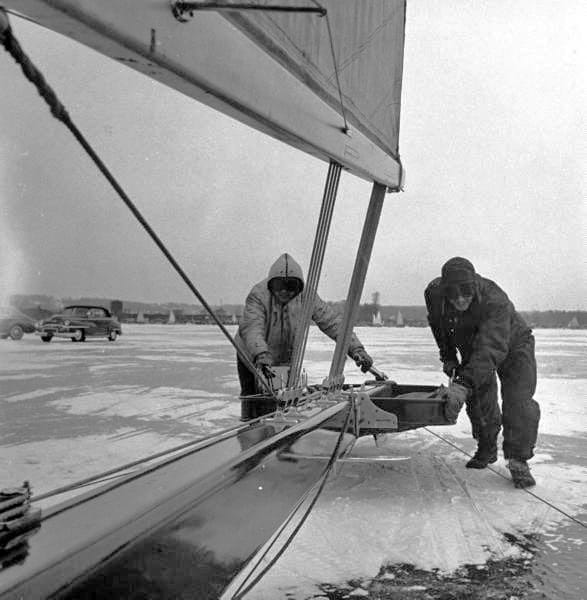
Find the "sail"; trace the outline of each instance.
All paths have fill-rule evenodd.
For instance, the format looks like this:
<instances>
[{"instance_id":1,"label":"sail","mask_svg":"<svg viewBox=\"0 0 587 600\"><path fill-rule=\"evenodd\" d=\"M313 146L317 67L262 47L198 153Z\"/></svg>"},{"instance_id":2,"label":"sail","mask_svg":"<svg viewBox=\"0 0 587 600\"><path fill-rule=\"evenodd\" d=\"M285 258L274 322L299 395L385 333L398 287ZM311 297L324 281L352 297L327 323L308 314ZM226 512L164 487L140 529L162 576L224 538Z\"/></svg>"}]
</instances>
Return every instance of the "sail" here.
<instances>
[{"instance_id":1,"label":"sail","mask_svg":"<svg viewBox=\"0 0 587 600\"><path fill-rule=\"evenodd\" d=\"M291 145L327 161L334 160L356 175L395 189L401 186L402 174L398 151L398 145L405 20L405 0L321 0L320 4L307 0L279 0L284 7L325 8L325 16L310 12L282 12L258 10L196 10L185 12L172 11L176 2L132 0L4 0L6 8L91 47L115 60ZM254 5L268 4L265 0L255 0Z\"/></svg>"},{"instance_id":2,"label":"sail","mask_svg":"<svg viewBox=\"0 0 587 600\"><path fill-rule=\"evenodd\" d=\"M228 18L302 80L333 108L343 110L351 128L360 130L390 154L398 156L399 115L404 41L404 2L384 0L335 0L321 3L328 12L335 57L329 49L330 41L328 28L322 19L298 13L251 12L231 13ZM293 4L301 5L299 0L289 0Z\"/></svg>"},{"instance_id":3,"label":"sail","mask_svg":"<svg viewBox=\"0 0 587 600\"><path fill-rule=\"evenodd\" d=\"M167 323L170 324L174 324L176 321L175 315L173 310L171 310L170 309Z\"/></svg>"},{"instance_id":4,"label":"sail","mask_svg":"<svg viewBox=\"0 0 587 600\"><path fill-rule=\"evenodd\" d=\"M403 314L398 310L397 316L396 319L396 326L399 327L403 327L405 326Z\"/></svg>"},{"instance_id":5,"label":"sail","mask_svg":"<svg viewBox=\"0 0 587 600\"><path fill-rule=\"evenodd\" d=\"M380 311L377 311L377 313L373 314L372 323L373 326L382 326L383 322Z\"/></svg>"}]
</instances>

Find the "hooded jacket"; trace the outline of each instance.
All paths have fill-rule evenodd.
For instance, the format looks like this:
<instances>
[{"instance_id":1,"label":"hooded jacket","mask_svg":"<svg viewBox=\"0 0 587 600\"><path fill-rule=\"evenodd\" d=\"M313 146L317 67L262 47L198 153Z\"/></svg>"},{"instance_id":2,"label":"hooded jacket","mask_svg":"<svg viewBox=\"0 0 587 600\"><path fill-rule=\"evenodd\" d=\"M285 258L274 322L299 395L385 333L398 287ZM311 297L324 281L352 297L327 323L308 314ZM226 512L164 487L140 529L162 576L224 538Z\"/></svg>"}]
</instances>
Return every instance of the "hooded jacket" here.
<instances>
[{"instance_id":1,"label":"hooded jacket","mask_svg":"<svg viewBox=\"0 0 587 600\"><path fill-rule=\"evenodd\" d=\"M281 255L269 270L268 277L255 285L247 296L243 315L237 334L237 342L244 346L253 361L261 352L270 352L276 365L290 365L295 335L301 318L305 289L286 304L279 304L269 289L269 282L276 277L297 278L303 286L304 281L301 267L288 253ZM311 318L321 330L333 340L337 339L342 317L338 314L316 294ZM349 354L353 354L358 349L363 347L358 338L353 334L349 346Z\"/></svg>"},{"instance_id":2,"label":"hooded jacket","mask_svg":"<svg viewBox=\"0 0 587 600\"><path fill-rule=\"evenodd\" d=\"M474 277L476 291L470 306L465 312L458 312L447 299L441 277L430 282L425 291L425 299L428 312L428 321L440 352L440 358L442 362L452 361L457 362L457 348L461 356L462 364L458 371L458 381L472 389L478 389L490 381L494 374L507 359L511 352L528 341L531 336L531 331L503 290L492 281L475 273Z\"/></svg>"}]
</instances>

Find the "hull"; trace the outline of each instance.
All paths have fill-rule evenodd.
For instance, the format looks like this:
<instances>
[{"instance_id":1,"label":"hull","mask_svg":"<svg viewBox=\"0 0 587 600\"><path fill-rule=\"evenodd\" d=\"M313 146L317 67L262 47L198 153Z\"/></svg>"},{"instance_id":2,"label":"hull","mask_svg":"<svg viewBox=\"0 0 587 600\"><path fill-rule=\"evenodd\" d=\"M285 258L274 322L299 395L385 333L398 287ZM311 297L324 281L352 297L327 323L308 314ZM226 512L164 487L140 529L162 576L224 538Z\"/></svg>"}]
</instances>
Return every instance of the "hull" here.
<instances>
[{"instance_id":1,"label":"hull","mask_svg":"<svg viewBox=\"0 0 587 600\"><path fill-rule=\"evenodd\" d=\"M28 552L21 562L0 572L0 595L1 599L63 597L67 598L156 597L163 598L180 597L188 591L200 598L214 598L283 521L301 498L318 480L325 467L319 463L306 465L280 461L278 452L307 436L317 438L324 451L333 453L340 435L322 435L315 431L335 415L348 413L348 403L341 402L279 432L277 426L259 422L226 436L220 435L198 448L167 460L141 473L131 475L55 506L44 515L40 529L28 539Z\"/></svg>"},{"instance_id":2,"label":"hull","mask_svg":"<svg viewBox=\"0 0 587 600\"><path fill-rule=\"evenodd\" d=\"M44 516L40 530L29 537L23 559L0 573L0 599L45 598L176 598L181 597L216 598L328 474L330 465L350 451L358 436L410 429L427 424L447 424L442 415L442 401L431 397L431 386L404 386L389 381L365 391L348 390L331 401L255 421L250 425L221 433L189 450L50 508ZM309 455L319 460L306 460Z\"/></svg>"}]
</instances>

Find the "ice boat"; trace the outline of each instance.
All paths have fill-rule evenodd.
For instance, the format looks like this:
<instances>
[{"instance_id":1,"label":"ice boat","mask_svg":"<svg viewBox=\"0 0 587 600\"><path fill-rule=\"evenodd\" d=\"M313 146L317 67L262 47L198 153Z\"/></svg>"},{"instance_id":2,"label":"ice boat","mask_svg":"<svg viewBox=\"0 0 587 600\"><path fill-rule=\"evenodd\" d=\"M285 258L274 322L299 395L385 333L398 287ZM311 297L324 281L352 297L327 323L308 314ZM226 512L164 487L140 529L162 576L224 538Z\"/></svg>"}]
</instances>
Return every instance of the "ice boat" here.
<instances>
[{"instance_id":1,"label":"ice boat","mask_svg":"<svg viewBox=\"0 0 587 600\"><path fill-rule=\"evenodd\" d=\"M446 423L442 400L431 386L402 386L375 370L361 386L344 384L344 366L385 194L402 190L403 172L398 149L405 15L405 0L284 0L273 2L182 2L130 0L3 0L0 22L1 42L50 105L52 113L69 128L230 341L230 337L204 299L86 141L11 33L10 20L23 17L64 35L329 164L306 286L308 292L291 366L284 386L277 390L259 374L260 382L275 402L276 412L168 453L80 482L88 491L66 488L63 500L40 513L33 508L40 503L27 486L8 490L0 498L2 525L0 532L0 599L17 598L217 598L283 524L304 520L299 507L318 495L335 462L345 460L358 437ZM341 333L335 345L329 376L321 385L307 386L301 373L313 298L317 288L342 169L373 183L372 191L347 295ZM242 597L243 590L233 590L231 597ZM296 455L320 460L297 460ZM17 482L2 482L4 488Z\"/></svg>"},{"instance_id":2,"label":"ice boat","mask_svg":"<svg viewBox=\"0 0 587 600\"><path fill-rule=\"evenodd\" d=\"M380 327L383 326L383 322L381 314L378 310L377 313L374 314L372 318L372 325L376 327Z\"/></svg>"}]
</instances>

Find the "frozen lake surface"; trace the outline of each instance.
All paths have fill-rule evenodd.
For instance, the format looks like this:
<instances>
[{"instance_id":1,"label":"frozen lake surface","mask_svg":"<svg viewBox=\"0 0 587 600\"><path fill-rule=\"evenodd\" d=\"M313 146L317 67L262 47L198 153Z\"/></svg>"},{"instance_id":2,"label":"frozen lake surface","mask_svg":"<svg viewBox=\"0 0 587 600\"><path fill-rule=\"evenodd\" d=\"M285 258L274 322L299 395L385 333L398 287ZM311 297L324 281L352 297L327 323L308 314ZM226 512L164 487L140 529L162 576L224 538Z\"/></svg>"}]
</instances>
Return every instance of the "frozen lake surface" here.
<instances>
[{"instance_id":1,"label":"frozen lake surface","mask_svg":"<svg viewBox=\"0 0 587 600\"><path fill-rule=\"evenodd\" d=\"M465 454L475 450L464 410L455 426L388 435L378 449L371 438L361 438L354 451L358 455L385 453L410 459L393 463L340 465L294 541L251 598L319 597L325 583L336 587L342 594L367 597L376 577L385 577L385 564L411 564L416 568L451 573L465 565L480 565L510 557L527 559L536 598L587 598L584 570L585 528L562 513L584 522L587 511L587 451L585 386L587 382L587 331L537 330L538 389L535 397L541 406L542 418L536 456L531 463L538 485L530 493L512 488L503 457L491 472L464 470ZM36 495L237 424L240 413L234 351L215 327L182 325L126 325L119 341L93 340L81 344L57 339L47 345L31 334L19 342L0 340L0 487L13 486L29 479ZM374 359L377 367L399 383L444 384L433 339L427 329L358 328L357 333ZM316 329L311 328L305 365L310 382L320 382L328 373L333 343ZM362 382L362 373L348 360L346 381Z\"/></svg>"}]
</instances>

